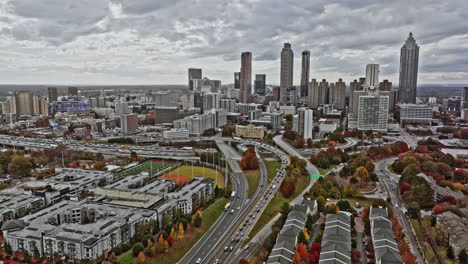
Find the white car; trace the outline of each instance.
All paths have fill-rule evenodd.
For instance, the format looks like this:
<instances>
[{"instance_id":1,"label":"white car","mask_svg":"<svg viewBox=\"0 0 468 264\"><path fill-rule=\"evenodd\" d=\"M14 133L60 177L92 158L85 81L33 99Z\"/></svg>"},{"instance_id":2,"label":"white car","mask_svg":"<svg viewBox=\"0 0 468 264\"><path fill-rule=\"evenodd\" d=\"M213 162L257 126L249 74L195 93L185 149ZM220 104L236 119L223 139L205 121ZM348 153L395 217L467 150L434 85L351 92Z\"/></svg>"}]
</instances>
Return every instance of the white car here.
<instances>
[{"instance_id":1,"label":"white car","mask_svg":"<svg viewBox=\"0 0 468 264\"><path fill-rule=\"evenodd\" d=\"M196 262L197 264L201 263L201 258L198 258Z\"/></svg>"}]
</instances>

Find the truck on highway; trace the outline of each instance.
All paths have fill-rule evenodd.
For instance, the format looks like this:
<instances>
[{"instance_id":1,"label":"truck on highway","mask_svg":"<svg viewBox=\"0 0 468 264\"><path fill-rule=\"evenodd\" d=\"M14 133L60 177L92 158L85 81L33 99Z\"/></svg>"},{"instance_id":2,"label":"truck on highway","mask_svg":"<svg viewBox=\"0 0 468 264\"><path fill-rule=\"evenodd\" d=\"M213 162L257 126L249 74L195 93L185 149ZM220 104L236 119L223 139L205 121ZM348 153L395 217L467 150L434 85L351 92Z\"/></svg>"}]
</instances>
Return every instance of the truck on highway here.
<instances>
[{"instance_id":1,"label":"truck on highway","mask_svg":"<svg viewBox=\"0 0 468 264\"><path fill-rule=\"evenodd\" d=\"M226 210L228 210L230 208L231 204L232 203L227 203L224 208Z\"/></svg>"},{"instance_id":2,"label":"truck on highway","mask_svg":"<svg viewBox=\"0 0 468 264\"><path fill-rule=\"evenodd\" d=\"M241 140L241 138L239 137L233 137L234 140Z\"/></svg>"},{"instance_id":3,"label":"truck on highway","mask_svg":"<svg viewBox=\"0 0 468 264\"><path fill-rule=\"evenodd\" d=\"M235 198L236 192L234 190L231 195L231 198Z\"/></svg>"}]
</instances>

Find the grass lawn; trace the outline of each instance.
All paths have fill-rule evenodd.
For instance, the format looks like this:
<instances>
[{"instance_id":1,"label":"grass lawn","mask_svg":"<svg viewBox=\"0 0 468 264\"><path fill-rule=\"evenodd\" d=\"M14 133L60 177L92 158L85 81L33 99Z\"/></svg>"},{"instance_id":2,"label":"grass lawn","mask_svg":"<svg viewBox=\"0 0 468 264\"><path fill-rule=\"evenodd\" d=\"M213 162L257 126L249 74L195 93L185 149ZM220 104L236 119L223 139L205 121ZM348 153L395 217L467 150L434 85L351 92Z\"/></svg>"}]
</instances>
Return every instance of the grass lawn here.
<instances>
[{"instance_id":1,"label":"grass lawn","mask_svg":"<svg viewBox=\"0 0 468 264\"><path fill-rule=\"evenodd\" d=\"M267 174L268 182L269 182L276 176L277 172L277 171L281 166L282 163L279 161L265 160L265 159L263 160L267 168Z\"/></svg>"},{"instance_id":2,"label":"grass lawn","mask_svg":"<svg viewBox=\"0 0 468 264\"><path fill-rule=\"evenodd\" d=\"M195 244L217 220L221 216L224 211L224 205L229 201L225 197L216 201L209 207L202 212L202 226L199 228L194 228L190 234L186 233L184 239L176 239L173 246L168 250L170 251L162 255L160 253L155 257L149 259L144 263L164 264L168 264L177 263ZM118 262L122 264L132 264L136 263L136 258L132 256L131 250L118 258Z\"/></svg>"},{"instance_id":3,"label":"grass lawn","mask_svg":"<svg viewBox=\"0 0 468 264\"><path fill-rule=\"evenodd\" d=\"M282 205L286 202L288 203L295 199L299 194L303 192L308 185L311 177L303 177L298 180L295 185L295 190L293 194L290 198L285 198L279 190L277 193L267 206L257 222L251 231L248 237L252 238L269 222L278 214Z\"/></svg>"},{"instance_id":4,"label":"grass lawn","mask_svg":"<svg viewBox=\"0 0 468 264\"><path fill-rule=\"evenodd\" d=\"M369 207L375 199L376 200L378 199L374 198L370 198L363 197L359 198L341 198L344 200L348 200L353 208L357 202L358 203L363 207Z\"/></svg>"},{"instance_id":5,"label":"grass lawn","mask_svg":"<svg viewBox=\"0 0 468 264\"><path fill-rule=\"evenodd\" d=\"M216 181L219 188L224 188L225 184L224 183L224 175L221 173L215 170L210 168L206 168L195 166L185 165L183 165L173 170L162 176L163 177L168 176L172 176L177 175L184 176L190 179L197 176L203 176L207 178L211 178L215 180L215 184L216 186Z\"/></svg>"},{"instance_id":6,"label":"grass lawn","mask_svg":"<svg viewBox=\"0 0 468 264\"><path fill-rule=\"evenodd\" d=\"M258 169L256 170L245 170L244 172L246 176L248 183L248 198L251 198L254 194L257 189L259 183L260 175L260 170Z\"/></svg>"},{"instance_id":7,"label":"grass lawn","mask_svg":"<svg viewBox=\"0 0 468 264\"><path fill-rule=\"evenodd\" d=\"M339 165L333 164L335 165L330 165L328 169L324 169L317 167L319 171L320 174L323 175L324 175L330 171L338 166Z\"/></svg>"}]
</instances>

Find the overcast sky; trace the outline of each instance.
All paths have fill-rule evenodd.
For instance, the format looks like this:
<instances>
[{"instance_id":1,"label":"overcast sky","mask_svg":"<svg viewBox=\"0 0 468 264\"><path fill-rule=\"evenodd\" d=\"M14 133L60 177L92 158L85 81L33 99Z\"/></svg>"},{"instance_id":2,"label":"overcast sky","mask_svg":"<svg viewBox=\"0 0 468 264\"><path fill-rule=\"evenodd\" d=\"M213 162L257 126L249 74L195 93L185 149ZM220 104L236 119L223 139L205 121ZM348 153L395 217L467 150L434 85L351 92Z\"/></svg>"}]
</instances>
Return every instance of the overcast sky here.
<instances>
[{"instance_id":1,"label":"overcast sky","mask_svg":"<svg viewBox=\"0 0 468 264\"><path fill-rule=\"evenodd\" d=\"M279 84L279 57L283 42L290 42L295 54L294 83L298 84L300 80L300 54L303 49L311 50L311 78L333 81L343 78L346 82L364 75L365 65L369 63L381 64L381 78L388 78L397 84L398 78L400 48L411 30L420 48L419 83L468 83L468 29L466 12L468 5L466 0L435 1L423 0L398 0L386 1L364 0L173 0L0 0L0 84L186 84L188 67L203 68L203 75L212 79L221 79L225 84L233 82L233 72L240 69L240 55L242 51L251 51L254 57L253 73L265 73L269 84Z\"/></svg>"}]
</instances>

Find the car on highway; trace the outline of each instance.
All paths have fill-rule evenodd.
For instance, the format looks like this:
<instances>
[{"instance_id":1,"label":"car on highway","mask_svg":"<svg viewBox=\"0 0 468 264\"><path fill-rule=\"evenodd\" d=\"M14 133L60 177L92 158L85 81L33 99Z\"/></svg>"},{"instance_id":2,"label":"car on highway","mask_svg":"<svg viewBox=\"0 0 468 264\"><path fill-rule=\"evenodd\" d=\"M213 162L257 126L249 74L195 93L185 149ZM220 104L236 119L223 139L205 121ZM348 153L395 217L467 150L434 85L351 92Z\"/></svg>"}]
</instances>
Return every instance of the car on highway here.
<instances>
[{"instance_id":1,"label":"car on highway","mask_svg":"<svg viewBox=\"0 0 468 264\"><path fill-rule=\"evenodd\" d=\"M218 259L216 259L213 264L218 264L220 260Z\"/></svg>"},{"instance_id":2,"label":"car on highway","mask_svg":"<svg viewBox=\"0 0 468 264\"><path fill-rule=\"evenodd\" d=\"M230 212L230 214L233 214L234 212L233 208Z\"/></svg>"},{"instance_id":3,"label":"car on highway","mask_svg":"<svg viewBox=\"0 0 468 264\"><path fill-rule=\"evenodd\" d=\"M232 250L234 249L232 245L229 249L230 251L234 251Z\"/></svg>"},{"instance_id":4,"label":"car on highway","mask_svg":"<svg viewBox=\"0 0 468 264\"><path fill-rule=\"evenodd\" d=\"M201 258L198 258L196 262L197 264L201 263Z\"/></svg>"},{"instance_id":5,"label":"car on highway","mask_svg":"<svg viewBox=\"0 0 468 264\"><path fill-rule=\"evenodd\" d=\"M227 251L228 250L228 246L227 245L224 249L224 251Z\"/></svg>"}]
</instances>

